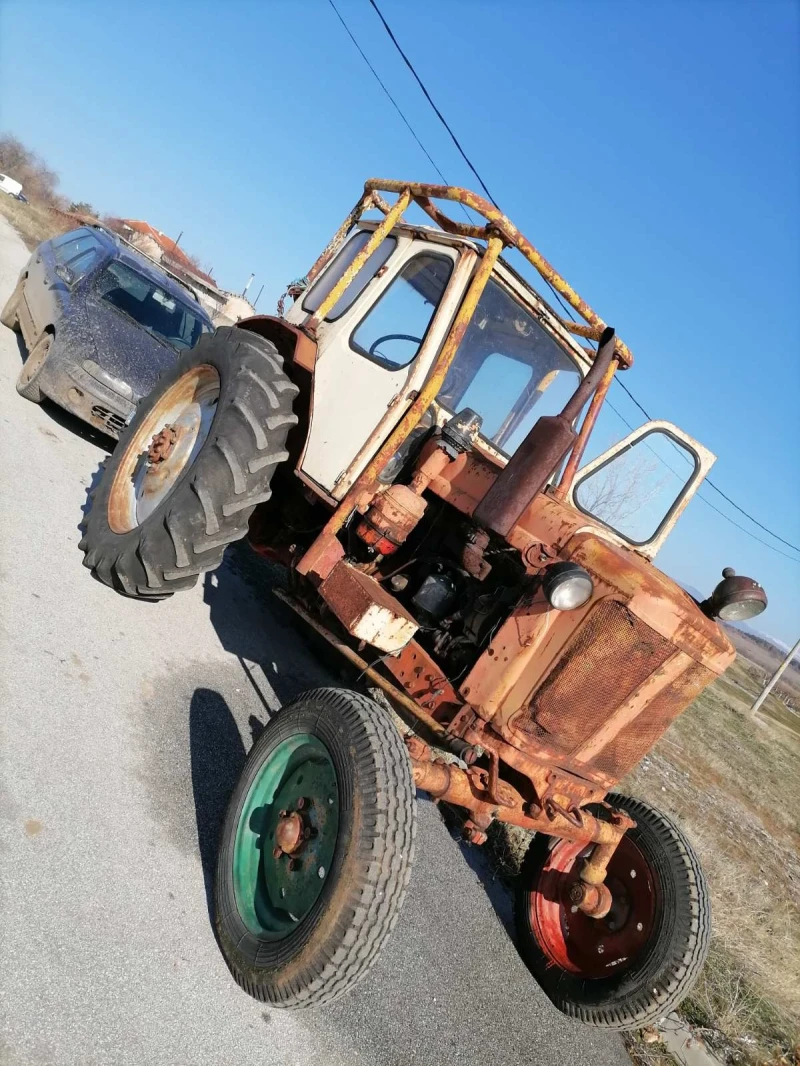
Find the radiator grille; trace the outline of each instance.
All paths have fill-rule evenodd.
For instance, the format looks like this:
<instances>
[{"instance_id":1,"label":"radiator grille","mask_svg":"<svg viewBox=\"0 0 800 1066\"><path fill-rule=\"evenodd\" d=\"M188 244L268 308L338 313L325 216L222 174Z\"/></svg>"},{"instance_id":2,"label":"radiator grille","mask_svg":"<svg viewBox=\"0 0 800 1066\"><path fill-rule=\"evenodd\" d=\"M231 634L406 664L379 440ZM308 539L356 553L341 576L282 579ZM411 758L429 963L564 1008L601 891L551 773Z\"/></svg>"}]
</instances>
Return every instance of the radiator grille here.
<instances>
[{"instance_id":1,"label":"radiator grille","mask_svg":"<svg viewBox=\"0 0 800 1066\"><path fill-rule=\"evenodd\" d=\"M694 664L668 686L645 707L639 716L621 731L591 762L596 769L617 779L622 778L639 762L676 718L714 678L714 674L702 665Z\"/></svg>"},{"instance_id":2,"label":"radiator grille","mask_svg":"<svg viewBox=\"0 0 800 1066\"><path fill-rule=\"evenodd\" d=\"M568 752L592 735L606 720L675 650L671 643L630 612L626 606L616 601L605 601L595 608L554 667L515 722L516 727L540 741L551 737L558 750Z\"/></svg>"}]
</instances>

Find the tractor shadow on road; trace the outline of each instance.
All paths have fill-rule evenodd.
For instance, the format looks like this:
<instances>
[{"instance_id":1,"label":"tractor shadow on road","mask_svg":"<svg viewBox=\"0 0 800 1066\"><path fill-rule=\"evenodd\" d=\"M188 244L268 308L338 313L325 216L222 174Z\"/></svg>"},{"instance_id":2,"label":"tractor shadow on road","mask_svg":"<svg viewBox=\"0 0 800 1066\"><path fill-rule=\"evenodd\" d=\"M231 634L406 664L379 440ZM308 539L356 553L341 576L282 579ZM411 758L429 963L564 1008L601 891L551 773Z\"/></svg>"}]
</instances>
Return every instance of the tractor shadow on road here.
<instances>
[{"instance_id":1,"label":"tractor shadow on road","mask_svg":"<svg viewBox=\"0 0 800 1066\"><path fill-rule=\"evenodd\" d=\"M246 754L238 726L226 701L220 693L209 688L199 687L192 695L189 713L189 741L192 788L197 826L197 843L202 867L209 919L214 927L213 900L213 881L218 840L228 800L244 765Z\"/></svg>"},{"instance_id":2,"label":"tractor shadow on road","mask_svg":"<svg viewBox=\"0 0 800 1066\"><path fill-rule=\"evenodd\" d=\"M209 917L213 928L213 882L219 836L227 805L250 750L273 712L308 688L336 684L338 680L319 665L292 624L293 614L271 595L273 588L282 584L282 571L264 562L245 545L233 545L219 570L203 577L203 596L214 628L224 649L235 657L241 670L241 682L246 682L255 698L256 713L250 713L246 723L239 721L226 700L217 690L197 686L191 698L189 712L189 750L198 847L203 873Z\"/></svg>"},{"instance_id":3,"label":"tractor shadow on road","mask_svg":"<svg viewBox=\"0 0 800 1066\"><path fill-rule=\"evenodd\" d=\"M275 711L309 688L321 686L344 686L366 692L357 670L298 620L296 615L272 594L274 589L286 587L285 571L261 558L244 542L230 546L220 569L204 576L204 600L209 609L211 622L225 650L237 658L244 678L251 687L267 720ZM190 709L190 743L199 850L203 867L210 915L213 921L211 890L218 838L226 805L246 758L236 720L220 694L197 688ZM465 861L482 885L497 916L510 938L515 941L511 897L485 849L462 842L459 831L442 819L459 846ZM251 746L265 726L253 713L248 722ZM419 793L419 798L432 803L426 793Z\"/></svg>"}]
</instances>

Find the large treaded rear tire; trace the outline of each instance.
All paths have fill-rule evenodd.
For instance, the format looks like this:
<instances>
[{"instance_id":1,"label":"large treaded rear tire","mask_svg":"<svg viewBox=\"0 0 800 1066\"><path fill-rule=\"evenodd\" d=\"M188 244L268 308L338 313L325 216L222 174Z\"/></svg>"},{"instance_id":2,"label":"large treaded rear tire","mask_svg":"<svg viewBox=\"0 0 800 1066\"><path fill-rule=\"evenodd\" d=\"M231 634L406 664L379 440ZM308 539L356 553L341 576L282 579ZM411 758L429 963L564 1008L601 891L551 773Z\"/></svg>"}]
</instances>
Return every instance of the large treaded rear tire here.
<instances>
[{"instance_id":1,"label":"large treaded rear tire","mask_svg":"<svg viewBox=\"0 0 800 1066\"><path fill-rule=\"evenodd\" d=\"M541 872L553 864L559 843L546 835L536 835L529 847L518 882L516 920L520 951L536 979L558 1010L591 1026L622 1031L643 1027L666 1015L678 1005L697 980L708 952L711 934L711 906L707 883L693 848L681 830L660 811L643 802L612 793L606 797L611 806L626 811L638 824L626 832L652 876L654 920L651 933L630 960L608 958L607 977L565 968L552 958L552 945L541 944L542 926L534 920L533 896L537 886L545 887ZM562 928L573 924L568 908L564 909ZM547 898L553 900L555 890L552 880L544 891ZM603 938L602 920L590 919L598 925L598 936Z\"/></svg>"},{"instance_id":2,"label":"large treaded rear tire","mask_svg":"<svg viewBox=\"0 0 800 1066\"><path fill-rule=\"evenodd\" d=\"M293 1009L316 1007L332 1002L355 986L371 968L398 919L410 877L415 845L416 817L414 787L407 752L396 727L382 709L367 696L345 689L324 688L307 692L279 711L256 741L229 804L222 831L215 881L216 926L221 949L235 981L252 997L277 1007ZM247 926L237 903L234 866L238 831L251 792L263 767L281 745L302 733L318 738L329 752L338 778L339 826L332 862L322 891L310 912L279 940L254 933ZM262 865L274 841L262 842Z\"/></svg>"},{"instance_id":3,"label":"large treaded rear tire","mask_svg":"<svg viewBox=\"0 0 800 1066\"><path fill-rule=\"evenodd\" d=\"M218 567L227 544L246 536L249 517L256 505L270 498L270 484L276 466L288 457L285 448L287 434L297 420L291 407L298 390L284 371L282 358L273 344L258 335L235 327L224 327L203 337L167 371L151 394L139 403L137 411L110 458L95 488L90 492L79 546L85 554L84 563L98 579L124 595L152 600L195 586L199 574ZM140 524L124 532L115 532L109 521L109 501L115 477L146 418L168 390L193 368L208 365L219 374L219 399L206 440L192 461L185 467L168 496Z\"/></svg>"}]
</instances>

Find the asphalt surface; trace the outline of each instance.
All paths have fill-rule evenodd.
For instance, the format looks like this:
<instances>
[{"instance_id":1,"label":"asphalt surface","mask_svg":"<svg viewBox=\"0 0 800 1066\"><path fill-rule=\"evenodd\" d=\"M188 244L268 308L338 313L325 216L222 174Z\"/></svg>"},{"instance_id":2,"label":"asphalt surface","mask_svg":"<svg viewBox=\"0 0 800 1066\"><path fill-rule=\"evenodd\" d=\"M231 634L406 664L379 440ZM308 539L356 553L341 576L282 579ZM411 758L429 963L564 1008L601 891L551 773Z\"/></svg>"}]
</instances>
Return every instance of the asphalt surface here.
<instances>
[{"instance_id":1,"label":"asphalt surface","mask_svg":"<svg viewBox=\"0 0 800 1066\"><path fill-rule=\"evenodd\" d=\"M88 485L109 444L58 409L25 401L13 389L23 353L15 335L0 325L0 884L0 1062L5 1066L222 1066L448 1064L625 1066L629 1062L618 1037L581 1027L554 1010L522 964L508 931L510 911L507 895L489 879L483 858L453 841L432 804L420 799L417 860L401 920L376 966L355 992L326 1009L296 1013L266 1009L236 988L218 951L209 916L208 893L220 817L252 740L278 704L306 688L332 680L268 590L269 572L241 546L193 591L152 606L124 599L93 580L80 561L78 524ZM0 303L5 301L28 254L15 232L0 217Z\"/></svg>"}]
</instances>

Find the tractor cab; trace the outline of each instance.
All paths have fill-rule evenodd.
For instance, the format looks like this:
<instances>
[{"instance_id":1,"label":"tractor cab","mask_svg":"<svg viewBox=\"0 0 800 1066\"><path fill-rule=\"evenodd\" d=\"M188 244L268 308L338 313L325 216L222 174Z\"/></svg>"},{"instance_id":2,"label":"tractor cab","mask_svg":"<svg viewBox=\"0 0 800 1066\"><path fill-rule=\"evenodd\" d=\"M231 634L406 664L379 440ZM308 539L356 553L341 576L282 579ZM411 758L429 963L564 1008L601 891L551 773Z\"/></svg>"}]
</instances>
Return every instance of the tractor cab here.
<instances>
[{"instance_id":1,"label":"tractor cab","mask_svg":"<svg viewBox=\"0 0 800 1066\"><path fill-rule=\"evenodd\" d=\"M477 240L432 227L398 223L366 257L364 252L379 233L379 222L361 219L322 267L312 273L284 320L315 340L314 397L298 476L334 502L342 499L416 397L431 371L487 249ZM476 413L480 421L474 447L494 467L504 467L540 417L559 414L592 366L597 351L570 331L577 323L563 320L533 287L502 257L497 257L439 389L402 454L395 456L381 480L388 481L412 442L465 409ZM619 544L629 544L651 559L655 555L715 460L713 454L671 422L646 423L587 464L559 493ZM551 491L564 473L563 464L547 477ZM618 369L630 367L632 358L623 344ZM592 416L582 433L582 453L595 420Z\"/></svg>"}]
</instances>

